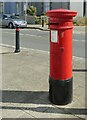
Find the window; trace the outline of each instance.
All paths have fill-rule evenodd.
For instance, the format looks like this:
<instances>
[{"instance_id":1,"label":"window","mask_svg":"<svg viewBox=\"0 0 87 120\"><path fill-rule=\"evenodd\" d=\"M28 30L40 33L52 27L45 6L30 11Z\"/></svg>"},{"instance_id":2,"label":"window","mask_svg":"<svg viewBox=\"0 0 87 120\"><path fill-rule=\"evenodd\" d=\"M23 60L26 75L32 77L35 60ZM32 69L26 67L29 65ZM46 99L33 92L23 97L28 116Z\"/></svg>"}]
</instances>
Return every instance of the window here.
<instances>
[{"instance_id":1,"label":"window","mask_svg":"<svg viewBox=\"0 0 87 120\"><path fill-rule=\"evenodd\" d=\"M20 19L18 17L14 16L10 16L9 18L16 19Z\"/></svg>"},{"instance_id":2,"label":"window","mask_svg":"<svg viewBox=\"0 0 87 120\"><path fill-rule=\"evenodd\" d=\"M44 11L46 11L50 10L50 2L44 2Z\"/></svg>"},{"instance_id":3,"label":"window","mask_svg":"<svg viewBox=\"0 0 87 120\"><path fill-rule=\"evenodd\" d=\"M20 2L16 2L16 11L18 15L20 12Z\"/></svg>"},{"instance_id":4,"label":"window","mask_svg":"<svg viewBox=\"0 0 87 120\"><path fill-rule=\"evenodd\" d=\"M3 13L3 2L0 2L0 14Z\"/></svg>"},{"instance_id":5,"label":"window","mask_svg":"<svg viewBox=\"0 0 87 120\"><path fill-rule=\"evenodd\" d=\"M3 19L8 18L6 15L3 15Z\"/></svg>"}]
</instances>

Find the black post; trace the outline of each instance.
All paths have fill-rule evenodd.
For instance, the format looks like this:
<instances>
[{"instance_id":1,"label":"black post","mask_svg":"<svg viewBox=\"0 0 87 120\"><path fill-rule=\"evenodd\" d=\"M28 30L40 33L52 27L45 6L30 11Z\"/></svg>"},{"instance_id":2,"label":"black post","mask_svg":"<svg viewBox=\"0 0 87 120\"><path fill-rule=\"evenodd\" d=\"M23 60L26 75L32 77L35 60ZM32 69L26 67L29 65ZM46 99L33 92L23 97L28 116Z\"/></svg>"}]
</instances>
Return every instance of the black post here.
<instances>
[{"instance_id":1,"label":"black post","mask_svg":"<svg viewBox=\"0 0 87 120\"><path fill-rule=\"evenodd\" d=\"M44 27L44 20L42 20L42 27Z\"/></svg>"},{"instance_id":2,"label":"black post","mask_svg":"<svg viewBox=\"0 0 87 120\"><path fill-rule=\"evenodd\" d=\"M44 17L42 17L42 27L44 27Z\"/></svg>"},{"instance_id":3,"label":"black post","mask_svg":"<svg viewBox=\"0 0 87 120\"><path fill-rule=\"evenodd\" d=\"M16 26L16 41L15 46L16 44L15 53L21 52L20 51L20 44L19 31L19 26Z\"/></svg>"}]
</instances>

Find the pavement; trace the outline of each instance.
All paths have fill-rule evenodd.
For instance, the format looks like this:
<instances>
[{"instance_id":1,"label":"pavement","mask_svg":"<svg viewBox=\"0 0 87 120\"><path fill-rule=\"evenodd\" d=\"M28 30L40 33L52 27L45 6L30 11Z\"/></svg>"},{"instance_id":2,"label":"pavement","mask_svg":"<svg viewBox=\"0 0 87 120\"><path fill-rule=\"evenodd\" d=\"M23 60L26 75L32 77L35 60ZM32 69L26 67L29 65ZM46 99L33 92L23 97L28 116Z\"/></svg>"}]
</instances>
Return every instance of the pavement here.
<instances>
[{"instance_id":1,"label":"pavement","mask_svg":"<svg viewBox=\"0 0 87 120\"><path fill-rule=\"evenodd\" d=\"M86 114L87 114L87 110L85 106L85 72L86 74L85 64L87 61L83 58L73 57L73 100L71 104L61 106L52 104L49 100L48 98L49 92L49 52L45 52L40 50L28 49L21 48L21 52L17 53L14 53L15 49L15 48L7 46L0 46L0 60L1 72L0 70L1 77L1 81L2 85L1 89L2 93L2 98L0 101L0 108L2 108L1 112L2 116L2 118L21 118L19 119L26 118L33 118L37 120L39 118L53 118L53 120L56 118L58 119L63 118L64 120L70 118L74 119L77 118L76 120L85 120L87 119Z\"/></svg>"},{"instance_id":2,"label":"pavement","mask_svg":"<svg viewBox=\"0 0 87 120\"><path fill-rule=\"evenodd\" d=\"M62 118L66 119L71 118L74 120L75 118L79 120L84 120L86 119L87 109L85 104L86 102L85 84L86 74L86 70L85 65L87 61L86 59L73 56L73 100L70 104L62 106L55 105L50 102L48 98L49 94L49 52L38 50L21 48L21 52L19 53L14 53L15 49L14 47L8 46L0 46L0 68L1 66L0 77L1 81L0 82L0 86L2 93L0 92L0 103L0 108L2 108L0 111L1 115L0 116L3 118L28 118L33 118L37 120L39 118L51 118L55 119L55 118L59 119ZM74 26L74 28L73 32L79 34L85 34L87 29L83 26ZM28 28L35 29L45 30L49 30L47 26L41 27L41 25L28 25Z\"/></svg>"}]
</instances>

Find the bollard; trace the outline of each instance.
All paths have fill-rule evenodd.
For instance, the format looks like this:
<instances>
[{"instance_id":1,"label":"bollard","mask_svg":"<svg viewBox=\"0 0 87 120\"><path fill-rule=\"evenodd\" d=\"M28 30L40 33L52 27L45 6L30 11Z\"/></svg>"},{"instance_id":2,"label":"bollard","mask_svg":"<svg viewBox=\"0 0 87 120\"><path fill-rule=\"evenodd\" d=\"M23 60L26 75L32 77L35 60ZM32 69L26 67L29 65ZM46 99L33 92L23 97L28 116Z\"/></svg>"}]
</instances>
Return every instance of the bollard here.
<instances>
[{"instance_id":1,"label":"bollard","mask_svg":"<svg viewBox=\"0 0 87 120\"><path fill-rule=\"evenodd\" d=\"M42 22L42 27L44 27L44 21L45 23L44 18L45 20L44 16L41 16Z\"/></svg>"},{"instance_id":2,"label":"bollard","mask_svg":"<svg viewBox=\"0 0 87 120\"><path fill-rule=\"evenodd\" d=\"M77 12L69 10L63 9L57 9L53 10L49 10L46 14L49 18L50 22L49 26L50 32L50 67L49 84L49 100L53 103L59 105L65 105L72 102L73 94L73 84L72 67L72 30L73 26L72 19L76 16Z\"/></svg>"},{"instance_id":3,"label":"bollard","mask_svg":"<svg viewBox=\"0 0 87 120\"><path fill-rule=\"evenodd\" d=\"M44 27L44 19L42 19L42 27Z\"/></svg>"},{"instance_id":4,"label":"bollard","mask_svg":"<svg viewBox=\"0 0 87 120\"><path fill-rule=\"evenodd\" d=\"M20 52L20 43L19 30L19 26L16 26L16 40L15 47L16 45L15 52L16 53Z\"/></svg>"}]
</instances>

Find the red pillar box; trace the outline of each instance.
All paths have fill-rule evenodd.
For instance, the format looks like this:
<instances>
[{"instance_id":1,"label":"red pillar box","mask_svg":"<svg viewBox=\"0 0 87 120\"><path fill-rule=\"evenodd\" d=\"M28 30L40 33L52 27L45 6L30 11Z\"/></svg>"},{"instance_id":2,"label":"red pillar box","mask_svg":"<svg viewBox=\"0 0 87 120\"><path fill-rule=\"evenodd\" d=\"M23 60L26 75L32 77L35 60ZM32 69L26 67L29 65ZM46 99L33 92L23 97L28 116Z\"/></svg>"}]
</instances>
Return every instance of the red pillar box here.
<instances>
[{"instance_id":1,"label":"red pillar box","mask_svg":"<svg viewBox=\"0 0 87 120\"><path fill-rule=\"evenodd\" d=\"M65 105L71 102L72 100L73 89L73 85L72 66L72 31L73 25L72 20L75 15L76 17L77 12L69 10L61 9L57 9L53 10L49 10L46 14L49 18L50 24L49 26L50 30L50 69L49 86L49 98L52 103L60 105Z\"/></svg>"}]
</instances>

